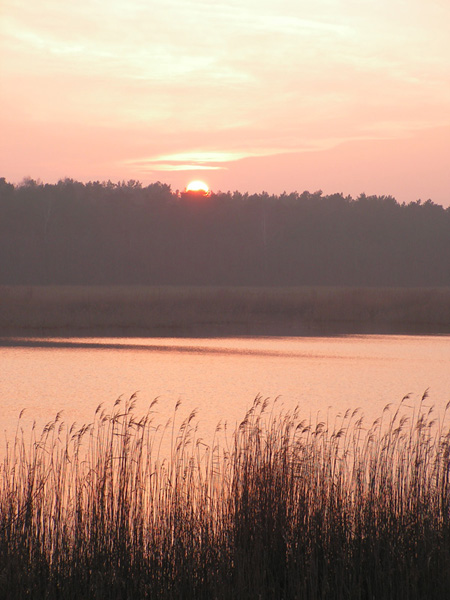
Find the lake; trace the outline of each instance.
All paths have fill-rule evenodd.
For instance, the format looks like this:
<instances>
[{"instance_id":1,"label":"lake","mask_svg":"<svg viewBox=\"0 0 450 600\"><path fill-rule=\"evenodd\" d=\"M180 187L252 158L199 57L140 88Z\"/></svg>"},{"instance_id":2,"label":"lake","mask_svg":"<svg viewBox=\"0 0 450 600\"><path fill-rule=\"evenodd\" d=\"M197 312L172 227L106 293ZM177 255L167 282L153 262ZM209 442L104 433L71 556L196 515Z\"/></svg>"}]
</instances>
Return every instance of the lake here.
<instances>
[{"instance_id":1,"label":"lake","mask_svg":"<svg viewBox=\"0 0 450 600\"><path fill-rule=\"evenodd\" d=\"M333 337L250 337L228 338L59 338L51 339L23 338L3 340L0 349L2 407L1 428L10 440L14 435L20 410L26 409L22 423L26 430L35 419L39 428L62 410L64 422L83 424L91 421L95 410L101 402L108 410L119 396L127 398L137 391L137 413L144 413L152 400L158 397L157 416L164 422L173 415L175 403L181 399L181 406L176 416L176 424L193 409L198 409L199 434L209 443L217 424L227 422L229 431L241 420L257 395L277 401L279 409L290 410L298 405L305 419L330 418L348 409L361 408L368 424L379 416L388 403L398 404L406 394L411 394L410 405L417 404L425 390L430 389L426 405L433 405L441 416L450 397L450 336L397 336L361 335Z\"/></svg>"}]
</instances>

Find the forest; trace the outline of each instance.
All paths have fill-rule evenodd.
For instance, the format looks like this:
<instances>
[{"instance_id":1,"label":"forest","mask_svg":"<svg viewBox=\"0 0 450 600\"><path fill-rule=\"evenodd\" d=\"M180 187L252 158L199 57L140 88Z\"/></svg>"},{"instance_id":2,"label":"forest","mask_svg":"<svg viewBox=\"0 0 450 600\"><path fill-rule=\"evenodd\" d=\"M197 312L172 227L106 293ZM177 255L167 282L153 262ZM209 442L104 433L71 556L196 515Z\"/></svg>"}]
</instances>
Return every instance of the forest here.
<instances>
[{"instance_id":1,"label":"forest","mask_svg":"<svg viewBox=\"0 0 450 600\"><path fill-rule=\"evenodd\" d=\"M312 286L435 287L450 285L450 211L430 200L399 204L393 197L360 195L356 198L339 194L325 195L320 191L276 195L233 192L216 192L206 197L199 194L174 192L169 185L158 182L145 186L137 181L83 183L66 178L55 184L45 184L28 178L16 186L0 177L0 285L129 285Z\"/></svg>"}]
</instances>

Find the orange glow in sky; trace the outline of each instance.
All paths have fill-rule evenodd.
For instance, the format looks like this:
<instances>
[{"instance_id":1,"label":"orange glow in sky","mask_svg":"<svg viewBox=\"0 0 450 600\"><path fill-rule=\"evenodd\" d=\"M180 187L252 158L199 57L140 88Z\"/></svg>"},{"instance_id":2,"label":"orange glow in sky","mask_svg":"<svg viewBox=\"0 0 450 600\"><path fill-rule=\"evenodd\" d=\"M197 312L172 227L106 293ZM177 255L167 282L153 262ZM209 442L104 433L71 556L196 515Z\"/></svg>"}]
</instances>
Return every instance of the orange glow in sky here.
<instances>
[{"instance_id":1,"label":"orange glow in sky","mask_svg":"<svg viewBox=\"0 0 450 600\"><path fill-rule=\"evenodd\" d=\"M194 192L201 192L205 194L209 194L209 189L208 185L204 182L199 180L194 180L189 183L186 187L186 191L189 192L193 191Z\"/></svg>"},{"instance_id":2,"label":"orange glow in sky","mask_svg":"<svg viewBox=\"0 0 450 600\"><path fill-rule=\"evenodd\" d=\"M83 181L137 179L145 184L158 180L183 190L186 181L207 178L212 189L275 193L322 189L324 193L389 194L404 202L428 198L450 206L448 159L450 152L450 3L446 0L381 0L371 2L334 0L228 0L224 3L209 3L207 11L203 0L155 0L150 3L137 0L80 0L76 3L65 0L2 0L0 26L0 175L15 183L28 176L51 183L66 176Z\"/></svg>"}]
</instances>

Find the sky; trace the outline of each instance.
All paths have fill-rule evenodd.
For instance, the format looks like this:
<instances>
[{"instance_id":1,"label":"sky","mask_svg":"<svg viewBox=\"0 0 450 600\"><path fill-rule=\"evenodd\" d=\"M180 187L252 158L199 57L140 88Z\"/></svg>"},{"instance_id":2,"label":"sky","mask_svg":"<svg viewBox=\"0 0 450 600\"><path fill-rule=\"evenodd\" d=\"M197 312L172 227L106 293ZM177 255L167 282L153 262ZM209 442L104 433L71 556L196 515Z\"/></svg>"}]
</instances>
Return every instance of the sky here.
<instances>
[{"instance_id":1,"label":"sky","mask_svg":"<svg viewBox=\"0 0 450 600\"><path fill-rule=\"evenodd\" d=\"M66 176L80 181L138 180L145 184L160 181L182 190L193 178L205 181L212 190L277 193L321 189L326 193L394 195L400 202L430 199L450 207L450 1L446 0L82 0L0 0L0 175L16 184L26 177L53 183Z\"/></svg>"}]
</instances>

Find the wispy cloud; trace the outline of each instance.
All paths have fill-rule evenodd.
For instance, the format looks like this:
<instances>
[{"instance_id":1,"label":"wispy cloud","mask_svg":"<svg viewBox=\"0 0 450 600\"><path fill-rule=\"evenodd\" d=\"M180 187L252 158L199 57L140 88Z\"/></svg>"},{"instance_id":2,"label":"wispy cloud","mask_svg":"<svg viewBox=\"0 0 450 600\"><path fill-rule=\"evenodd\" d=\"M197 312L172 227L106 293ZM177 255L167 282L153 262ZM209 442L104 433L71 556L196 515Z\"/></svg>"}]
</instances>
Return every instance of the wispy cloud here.
<instances>
[{"instance_id":1,"label":"wispy cloud","mask_svg":"<svg viewBox=\"0 0 450 600\"><path fill-rule=\"evenodd\" d=\"M187 152L183 152L160 156L153 159L148 159L147 162L174 161L176 162L181 161L189 161L197 163L216 163L233 161L238 160L248 155L244 152L205 151L189 151Z\"/></svg>"},{"instance_id":2,"label":"wispy cloud","mask_svg":"<svg viewBox=\"0 0 450 600\"><path fill-rule=\"evenodd\" d=\"M226 167L222 166L214 166L195 163L196 164L178 164L164 163L140 161L133 162L131 161L127 161L127 165L133 166L133 165L142 171L152 172L191 171L207 171L226 170Z\"/></svg>"},{"instance_id":3,"label":"wispy cloud","mask_svg":"<svg viewBox=\"0 0 450 600\"><path fill-rule=\"evenodd\" d=\"M2 87L0 95L0 129L9 131L30 129L35 137L15 138L16 154L8 153L8 141L2 141L7 162L20 164L32 144L38 148L44 139L59 139L58 132L65 128L73 130L77 148L83 147L75 131L79 128L96 140L81 151L75 164L92 163L94 145L100 163L102 142L104 156L114 154L113 169L184 170L222 170L244 158L324 148L347 140L402 136L418 128L450 123L450 38L447 25L450 20L450 3L438 0L424 4L423 0L363 2L339 2L335 0L285 0L276 4L273 0L111 0L38 0L2 0L0 42ZM56 166L59 156L49 157L44 162Z\"/></svg>"},{"instance_id":4,"label":"wispy cloud","mask_svg":"<svg viewBox=\"0 0 450 600\"><path fill-rule=\"evenodd\" d=\"M228 163L235 162L246 158L250 158L268 156L286 152L286 150L264 149L254 149L256 150L238 151L189 151L157 156L135 159L125 159L124 164L141 169L152 171L182 171L205 170L228 170Z\"/></svg>"}]
</instances>

